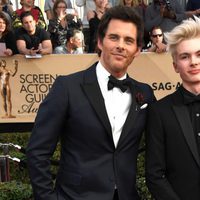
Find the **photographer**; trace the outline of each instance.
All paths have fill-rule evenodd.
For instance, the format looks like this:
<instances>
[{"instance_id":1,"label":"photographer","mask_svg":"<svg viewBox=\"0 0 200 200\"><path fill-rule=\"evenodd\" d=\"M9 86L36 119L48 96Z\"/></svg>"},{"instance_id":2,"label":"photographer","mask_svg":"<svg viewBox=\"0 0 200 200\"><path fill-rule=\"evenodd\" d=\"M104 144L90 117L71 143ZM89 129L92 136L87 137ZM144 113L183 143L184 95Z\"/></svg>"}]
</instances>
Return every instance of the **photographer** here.
<instances>
[{"instance_id":1,"label":"photographer","mask_svg":"<svg viewBox=\"0 0 200 200\"><path fill-rule=\"evenodd\" d=\"M184 12L184 9L177 0L153 0L152 4L149 5L146 10L145 17L145 27L147 32L151 31L154 26L159 26L164 31L162 32L167 32L171 30L182 22L182 20L186 18L186 16Z\"/></svg>"}]
</instances>

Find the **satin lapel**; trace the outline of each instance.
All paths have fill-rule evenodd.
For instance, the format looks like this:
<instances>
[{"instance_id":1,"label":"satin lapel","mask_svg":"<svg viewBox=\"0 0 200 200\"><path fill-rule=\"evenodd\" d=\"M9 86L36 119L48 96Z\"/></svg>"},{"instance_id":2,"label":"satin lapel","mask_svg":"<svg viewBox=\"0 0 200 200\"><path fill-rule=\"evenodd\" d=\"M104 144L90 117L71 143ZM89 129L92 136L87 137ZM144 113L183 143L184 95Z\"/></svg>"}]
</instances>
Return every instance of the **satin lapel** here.
<instances>
[{"instance_id":1,"label":"satin lapel","mask_svg":"<svg viewBox=\"0 0 200 200\"><path fill-rule=\"evenodd\" d=\"M193 155L195 159L199 166L200 168L200 160L197 145L195 139L192 125L189 114L187 107L184 105L179 103L179 104L174 105L173 108L178 120L182 130L184 136ZM179 98L173 98L176 99L180 98L178 96L180 92L175 93L178 94L175 96Z\"/></svg>"},{"instance_id":2,"label":"satin lapel","mask_svg":"<svg viewBox=\"0 0 200 200\"><path fill-rule=\"evenodd\" d=\"M123 141L129 132L132 127L137 116L139 112L138 106L136 102L135 95L136 97L136 92L138 92L137 87L137 85L136 87L134 83L133 83L131 87L130 88L131 93L132 97L132 104L131 104L129 112L127 118L123 127L121 135L119 140L118 147L118 149L120 145Z\"/></svg>"},{"instance_id":3,"label":"satin lapel","mask_svg":"<svg viewBox=\"0 0 200 200\"><path fill-rule=\"evenodd\" d=\"M93 66L86 70L82 87L89 101L94 109L96 113L103 125L106 129L110 136L112 136L111 126L107 114L105 106L103 97L97 80L96 73L96 64L93 65Z\"/></svg>"}]
</instances>

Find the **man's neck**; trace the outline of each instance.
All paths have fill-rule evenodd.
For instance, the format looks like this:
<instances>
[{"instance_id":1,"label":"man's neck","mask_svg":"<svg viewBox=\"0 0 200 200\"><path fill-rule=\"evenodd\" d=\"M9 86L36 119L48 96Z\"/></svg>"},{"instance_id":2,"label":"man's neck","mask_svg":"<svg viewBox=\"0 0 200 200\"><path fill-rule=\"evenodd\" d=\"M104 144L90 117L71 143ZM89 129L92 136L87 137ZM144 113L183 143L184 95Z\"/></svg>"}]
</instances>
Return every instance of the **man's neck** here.
<instances>
[{"instance_id":1,"label":"man's neck","mask_svg":"<svg viewBox=\"0 0 200 200\"><path fill-rule=\"evenodd\" d=\"M32 6L24 5L23 8L24 11L30 11L32 8Z\"/></svg>"},{"instance_id":2,"label":"man's neck","mask_svg":"<svg viewBox=\"0 0 200 200\"><path fill-rule=\"evenodd\" d=\"M183 87L187 90L195 95L199 95L200 93L200 83L196 84L191 84L193 85L184 84L183 82Z\"/></svg>"}]
</instances>

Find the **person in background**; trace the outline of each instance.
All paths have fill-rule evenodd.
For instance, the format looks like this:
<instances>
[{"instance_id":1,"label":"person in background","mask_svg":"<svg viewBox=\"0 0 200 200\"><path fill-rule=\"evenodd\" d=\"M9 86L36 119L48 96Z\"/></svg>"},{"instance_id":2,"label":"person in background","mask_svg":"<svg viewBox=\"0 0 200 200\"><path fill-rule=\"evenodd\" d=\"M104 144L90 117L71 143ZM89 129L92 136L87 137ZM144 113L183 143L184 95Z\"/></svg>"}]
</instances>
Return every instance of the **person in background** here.
<instances>
[{"instance_id":1,"label":"person in background","mask_svg":"<svg viewBox=\"0 0 200 200\"><path fill-rule=\"evenodd\" d=\"M183 19L186 19L186 17L183 6L181 6L179 2L176 0L153 0L153 2L149 5L147 6L145 14L145 27L146 31L150 32L154 26L158 26L161 28L163 32L167 32L172 30L173 28L181 23Z\"/></svg>"},{"instance_id":2,"label":"person in background","mask_svg":"<svg viewBox=\"0 0 200 200\"><path fill-rule=\"evenodd\" d=\"M146 179L147 185L154 199L161 200L200 200L200 113L200 32L200 19L195 16L195 20L191 19L183 21L183 23L176 27L170 32L166 34L166 41L169 46L169 50L172 54L173 64L175 72L179 74L183 84L173 93L151 105L149 111L146 135Z\"/></svg>"},{"instance_id":3,"label":"person in background","mask_svg":"<svg viewBox=\"0 0 200 200\"><path fill-rule=\"evenodd\" d=\"M122 6L126 6L131 7L137 10L140 15L142 19L143 20L144 20L143 17L143 9L140 5L139 7L139 3L138 0L120 0L119 5Z\"/></svg>"},{"instance_id":4,"label":"person in background","mask_svg":"<svg viewBox=\"0 0 200 200\"><path fill-rule=\"evenodd\" d=\"M92 53L96 52L96 35L99 23L101 19L101 18L106 11L106 9L107 11L110 7L108 3L108 0L94 0L95 4L95 10L89 10L87 13L87 19L89 23L90 38L89 45L88 53Z\"/></svg>"},{"instance_id":5,"label":"person in background","mask_svg":"<svg viewBox=\"0 0 200 200\"><path fill-rule=\"evenodd\" d=\"M53 10L54 4L56 1L57 0L45 0L44 10L46 14L48 20L53 19L55 17L54 14ZM68 8L72 8L72 5L70 0L66 0L67 9Z\"/></svg>"},{"instance_id":6,"label":"person in background","mask_svg":"<svg viewBox=\"0 0 200 200\"><path fill-rule=\"evenodd\" d=\"M167 46L164 42L164 36L161 28L159 27L153 27L152 31L150 33L150 41L151 39L150 46L146 51L150 52L161 53L166 52L167 48Z\"/></svg>"},{"instance_id":7,"label":"person in background","mask_svg":"<svg viewBox=\"0 0 200 200\"><path fill-rule=\"evenodd\" d=\"M65 0L57 0L55 3L53 8L54 18L49 20L48 30L50 34L51 41L52 41L53 48L54 50L57 46L61 46L65 45L66 41L66 36L69 29L82 29L82 24L81 20L74 17L74 15L69 14L66 12L67 6Z\"/></svg>"},{"instance_id":8,"label":"person in background","mask_svg":"<svg viewBox=\"0 0 200 200\"><path fill-rule=\"evenodd\" d=\"M22 27L21 18L20 20L22 13L29 11L31 13L33 17L36 22L37 26L41 28L46 29L46 23L42 12L39 7L35 6L34 4L34 0L21 0L20 3L23 6L19 9L18 9L12 13L12 26L15 30L17 33L18 28Z\"/></svg>"},{"instance_id":9,"label":"person in background","mask_svg":"<svg viewBox=\"0 0 200 200\"><path fill-rule=\"evenodd\" d=\"M29 142L26 151L28 168L33 189L34 198L45 200L55 199L102 200L140 200L136 188L136 167L139 143L146 124L147 105L151 103L154 99L153 91L149 85L137 81L131 78L127 74L127 70L134 59L140 54L141 44L141 37L143 29L142 21L138 14L128 7L112 7L106 12L101 19L97 35L98 41L98 47L101 51L99 61L87 69L67 76L59 76L55 81L49 93L45 99L40 105ZM56 176L55 186L50 171L50 159L54 152L59 140L61 141L61 153L58 172Z\"/></svg>"},{"instance_id":10,"label":"person in background","mask_svg":"<svg viewBox=\"0 0 200 200\"><path fill-rule=\"evenodd\" d=\"M9 0L1 0L0 3L0 11L2 11L7 14L5 15L8 17L9 21L11 21L11 17L13 12L13 5L11 1Z\"/></svg>"},{"instance_id":11,"label":"person in background","mask_svg":"<svg viewBox=\"0 0 200 200\"><path fill-rule=\"evenodd\" d=\"M41 54L43 55L52 53L52 46L51 42L50 37L47 31L43 29L36 26L36 22L33 17L31 13L32 12L26 11L28 12L23 12L21 15L21 20L23 27L20 28L17 35L17 47L19 51L20 54L31 55Z\"/></svg>"},{"instance_id":12,"label":"person in background","mask_svg":"<svg viewBox=\"0 0 200 200\"><path fill-rule=\"evenodd\" d=\"M186 6L186 12L185 12L187 16L188 17L192 17L193 15L200 16L200 1L198 0L188 0Z\"/></svg>"},{"instance_id":13,"label":"person in background","mask_svg":"<svg viewBox=\"0 0 200 200\"><path fill-rule=\"evenodd\" d=\"M84 39L82 31L75 29L69 29L66 36L66 43L62 46L58 46L54 49L54 53L57 54L82 54L83 52L83 47Z\"/></svg>"},{"instance_id":14,"label":"person in background","mask_svg":"<svg viewBox=\"0 0 200 200\"><path fill-rule=\"evenodd\" d=\"M83 14L82 18L83 28L84 39L85 47L86 52L88 52L89 49L90 37L89 23L87 18L87 14L89 10L95 10L95 4L94 0L75 0L76 6L81 7L83 7ZM118 4L114 4L114 1L110 1L112 0L108 1L109 3L109 7L111 7L115 5L116 5Z\"/></svg>"},{"instance_id":15,"label":"person in background","mask_svg":"<svg viewBox=\"0 0 200 200\"><path fill-rule=\"evenodd\" d=\"M16 38L14 33L12 32L9 20L8 19L4 12L1 12L0 10L0 43L6 44L5 45L5 51L3 52L4 56L10 56L18 53L16 43Z\"/></svg>"}]
</instances>

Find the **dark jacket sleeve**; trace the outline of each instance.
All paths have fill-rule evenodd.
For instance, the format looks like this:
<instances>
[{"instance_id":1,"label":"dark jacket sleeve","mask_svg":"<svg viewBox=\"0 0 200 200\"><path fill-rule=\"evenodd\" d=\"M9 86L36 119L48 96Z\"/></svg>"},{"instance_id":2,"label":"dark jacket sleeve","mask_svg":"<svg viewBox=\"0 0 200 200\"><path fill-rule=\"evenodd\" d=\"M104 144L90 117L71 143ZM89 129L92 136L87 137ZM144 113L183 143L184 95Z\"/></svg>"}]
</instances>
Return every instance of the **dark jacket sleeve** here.
<instances>
[{"instance_id":1,"label":"dark jacket sleeve","mask_svg":"<svg viewBox=\"0 0 200 200\"><path fill-rule=\"evenodd\" d=\"M39 111L37 115L32 133L26 151L28 168L32 186L35 200L56 200L57 196L52 179L52 175L50 171L50 160L54 152L61 133L63 128L66 117L66 106L67 104L66 91L63 87L62 81L58 78L54 83L49 93L45 99L40 105Z\"/></svg>"},{"instance_id":2,"label":"dark jacket sleeve","mask_svg":"<svg viewBox=\"0 0 200 200\"><path fill-rule=\"evenodd\" d=\"M165 142L164 129L162 124L162 120L157 109L157 104L153 104L150 108L149 110L147 123L146 138L146 177L147 185L153 197L157 200L180 200L180 199L173 189L166 176L166 167L165 146Z\"/></svg>"}]
</instances>

